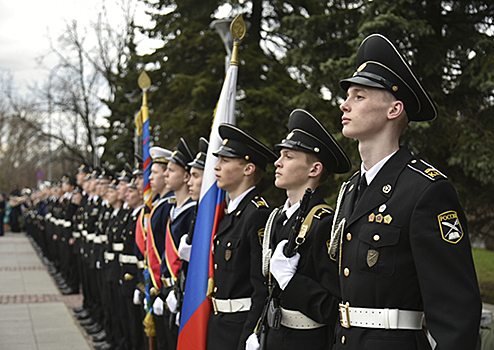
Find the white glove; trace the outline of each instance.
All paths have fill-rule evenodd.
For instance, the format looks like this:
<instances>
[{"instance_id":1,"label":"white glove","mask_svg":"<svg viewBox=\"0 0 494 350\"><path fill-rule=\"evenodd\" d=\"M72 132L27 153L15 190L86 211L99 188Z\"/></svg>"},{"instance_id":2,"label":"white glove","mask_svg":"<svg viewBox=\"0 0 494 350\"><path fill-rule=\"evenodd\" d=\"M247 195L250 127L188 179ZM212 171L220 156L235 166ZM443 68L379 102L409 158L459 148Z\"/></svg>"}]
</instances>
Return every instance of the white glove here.
<instances>
[{"instance_id":1,"label":"white glove","mask_svg":"<svg viewBox=\"0 0 494 350\"><path fill-rule=\"evenodd\" d=\"M179 328L180 326L180 317L181 313L179 311L176 315L175 322L175 323Z\"/></svg>"},{"instance_id":2,"label":"white glove","mask_svg":"<svg viewBox=\"0 0 494 350\"><path fill-rule=\"evenodd\" d=\"M296 272L298 263L300 259L300 254L297 252L293 257L289 258L286 257L283 252L284 247L288 242L288 240L282 240L277 246L270 261L270 271L277 281L281 289L284 290L295 273Z\"/></svg>"},{"instance_id":3,"label":"white glove","mask_svg":"<svg viewBox=\"0 0 494 350\"><path fill-rule=\"evenodd\" d=\"M136 305L140 305L141 303L141 299L142 293L139 289L135 289L133 296L133 304Z\"/></svg>"},{"instance_id":4,"label":"white glove","mask_svg":"<svg viewBox=\"0 0 494 350\"><path fill-rule=\"evenodd\" d=\"M169 310L173 313L177 313L177 298L176 298L174 290L171 290L166 298L166 303L168 306Z\"/></svg>"},{"instance_id":5,"label":"white glove","mask_svg":"<svg viewBox=\"0 0 494 350\"><path fill-rule=\"evenodd\" d=\"M247 350L258 350L260 347L258 336L257 334L253 333L247 338L245 348Z\"/></svg>"},{"instance_id":6,"label":"white glove","mask_svg":"<svg viewBox=\"0 0 494 350\"><path fill-rule=\"evenodd\" d=\"M154 302L153 307L153 314L157 316L161 316L163 315L163 311L164 305L163 301L161 298L157 297Z\"/></svg>"},{"instance_id":7,"label":"white glove","mask_svg":"<svg viewBox=\"0 0 494 350\"><path fill-rule=\"evenodd\" d=\"M187 244L186 241L188 234L186 234L181 237L179 246L178 251L180 258L181 258L186 261L189 262L190 260L191 249L192 245Z\"/></svg>"}]
</instances>

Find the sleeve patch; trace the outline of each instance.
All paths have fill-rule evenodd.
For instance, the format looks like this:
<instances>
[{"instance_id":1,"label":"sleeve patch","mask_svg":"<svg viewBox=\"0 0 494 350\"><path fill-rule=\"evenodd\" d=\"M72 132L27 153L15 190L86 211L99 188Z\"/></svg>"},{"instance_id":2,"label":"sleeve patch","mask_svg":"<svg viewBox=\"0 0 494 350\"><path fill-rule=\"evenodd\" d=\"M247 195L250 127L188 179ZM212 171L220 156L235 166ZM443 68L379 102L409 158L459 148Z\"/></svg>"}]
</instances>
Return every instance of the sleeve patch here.
<instances>
[{"instance_id":1,"label":"sleeve patch","mask_svg":"<svg viewBox=\"0 0 494 350\"><path fill-rule=\"evenodd\" d=\"M456 211L448 211L438 215L439 226L442 238L444 241L455 244L459 242L462 238L464 234L463 230Z\"/></svg>"}]
</instances>

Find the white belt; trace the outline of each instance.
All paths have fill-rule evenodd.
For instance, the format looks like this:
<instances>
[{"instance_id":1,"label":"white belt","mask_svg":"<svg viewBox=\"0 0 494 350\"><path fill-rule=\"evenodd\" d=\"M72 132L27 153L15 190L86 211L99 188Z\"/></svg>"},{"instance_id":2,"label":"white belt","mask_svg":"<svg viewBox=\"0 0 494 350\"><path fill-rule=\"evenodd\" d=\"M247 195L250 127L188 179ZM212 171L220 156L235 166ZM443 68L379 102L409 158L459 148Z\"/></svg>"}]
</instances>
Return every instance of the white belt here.
<instances>
[{"instance_id":1,"label":"white belt","mask_svg":"<svg viewBox=\"0 0 494 350\"><path fill-rule=\"evenodd\" d=\"M67 228L71 227L72 225L73 224L69 221L65 221L63 224L64 227Z\"/></svg>"},{"instance_id":2,"label":"white belt","mask_svg":"<svg viewBox=\"0 0 494 350\"><path fill-rule=\"evenodd\" d=\"M115 251L119 252L124 250L124 244L122 243L113 243L112 246L113 251Z\"/></svg>"},{"instance_id":3,"label":"white belt","mask_svg":"<svg viewBox=\"0 0 494 350\"><path fill-rule=\"evenodd\" d=\"M99 236L95 236L93 240L95 242L93 243L99 244L103 243L102 242L101 236L97 235Z\"/></svg>"},{"instance_id":4,"label":"white belt","mask_svg":"<svg viewBox=\"0 0 494 350\"><path fill-rule=\"evenodd\" d=\"M250 298L228 299L224 300L220 299L217 299L213 297L212 302L215 313L216 315L218 312L227 313L233 313L245 311L249 311L252 303Z\"/></svg>"},{"instance_id":5,"label":"white belt","mask_svg":"<svg viewBox=\"0 0 494 350\"><path fill-rule=\"evenodd\" d=\"M145 267L145 263L142 259L141 261L137 261L136 263L138 268L140 269L144 269Z\"/></svg>"},{"instance_id":6,"label":"white belt","mask_svg":"<svg viewBox=\"0 0 494 350\"><path fill-rule=\"evenodd\" d=\"M115 254L107 251L105 251L104 254L104 259L108 261L113 261L115 258Z\"/></svg>"},{"instance_id":7,"label":"white belt","mask_svg":"<svg viewBox=\"0 0 494 350\"><path fill-rule=\"evenodd\" d=\"M45 219L48 220L52 217L52 214L51 213L47 213L45 216Z\"/></svg>"},{"instance_id":8,"label":"white belt","mask_svg":"<svg viewBox=\"0 0 494 350\"><path fill-rule=\"evenodd\" d=\"M424 312L407 310L391 309L386 308L384 309L364 308L350 307L348 303L344 304L340 303L339 305L340 321L341 325L346 328L355 327L390 329L401 329L418 330L422 329L424 317Z\"/></svg>"},{"instance_id":9,"label":"white belt","mask_svg":"<svg viewBox=\"0 0 494 350\"><path fill-rule=\"evenodd\" d=\"M108 235L104 234L105 235L100 235L101 241L103 243L107 243L108 241Z\"/></svg>"},{"instance_id":10,"label":"white belt","mask_svg":"<svg viewBox=\"0 0 494 350\"><path fill-rule=\"evenodd\" d=\"M325 324L321 324L311 319L302 313L298 311L294 310L289 310L281 308L282 313L281 324L287 328L298 329L314 329L319 328L325 326Z\"/></svg>"},{"instance_id":11,"label":"white belt","mask_svg":"<svg viewBox=\"0 0 494 350\"><path fill-rule=\"evenodd\" d=\"M94 233L90 233L92 234L87 234L86 238L88 242L89 241L93 241L96 236L96 234Z\"/></svg>"},{"instance_id":12,"label":"white belt","mask_svg":"<svg viewBox=\"0 0 494 350\"><path fill-rule=\"evenodd\" d=\"M119 263L130 264L137 264L138 261L136 256L134 255L130 255L120 254L119 257Z\"/></svg>"},{"instance_id":13,"label":"white belt","mask_svg":"<svg viewBox=\"0 0 494 350\"><path fill-rule=\"evenodd\" d=\"M72 233L72 237L75 238L79 238L81 237L81 233L79 232L73 231Z\"/></svg>"},{"instance_id":14,"label":"white belt","mask_svg":"<svg viewBox=\"0 0 494 350\"><path fill-rule=\"evenodd\" d=\"M82 236L86 237L88 235L88 231L86 230L81 230L81 232Z\"/></svg>"}]
</instances>

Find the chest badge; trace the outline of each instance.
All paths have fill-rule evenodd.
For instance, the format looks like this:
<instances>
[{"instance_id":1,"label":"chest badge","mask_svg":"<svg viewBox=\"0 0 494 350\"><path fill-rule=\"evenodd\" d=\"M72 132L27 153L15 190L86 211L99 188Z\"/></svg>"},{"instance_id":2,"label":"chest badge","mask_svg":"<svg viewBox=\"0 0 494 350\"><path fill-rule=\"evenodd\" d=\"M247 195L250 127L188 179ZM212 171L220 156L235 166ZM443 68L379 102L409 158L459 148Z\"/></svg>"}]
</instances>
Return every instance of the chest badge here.
<instances>
[{"instance_id":1,"label":"chest badge","mask_svg":"<svg viewBox=\"0 0 494 350\"><path fill-rule=\"evenodd\" d=\"M232 255L232 251L228 249L225 252L225 260L228 261L230 260Z\"/></svg>"},{"instance_id":2,"label":"chest badge","mask_svg":"<svg viewBox=\"0 0 494 350\"><path fill-rule=\"evenodd\" d=\"M373 267L377 262L379 257L379 253L378 251L373 249L369 249L367 253L367 264L369 267Z\"/></svg>"}]
</instances>

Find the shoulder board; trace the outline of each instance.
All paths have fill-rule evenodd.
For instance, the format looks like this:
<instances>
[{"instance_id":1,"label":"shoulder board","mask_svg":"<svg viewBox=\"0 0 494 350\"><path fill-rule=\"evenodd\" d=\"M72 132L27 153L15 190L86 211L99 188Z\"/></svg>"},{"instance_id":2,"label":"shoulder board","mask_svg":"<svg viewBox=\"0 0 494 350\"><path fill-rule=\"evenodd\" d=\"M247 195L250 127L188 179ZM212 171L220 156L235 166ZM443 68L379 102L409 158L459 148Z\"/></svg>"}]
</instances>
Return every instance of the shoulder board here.
<instances>
[{"instance_id":1,"label":"shoulder board","mask_svg":"<svg viewBox=\"0 0 494 350\"><path fill-rule=\"evenodd\" d=\"M331 214L333 211L333 209L328 206L329 207L325 207L321 208L314 213L314 217L318 219L320 219L325 216Z\"/></svg>"},{"instance_id":2,"label":"shoulder board","mask_svg":"<svg viewBox=\"0 0 494 350\"><path fill-rule=\"evenodd\" d=\"M348 180L345 181L350 181L351 180L355 177L360 173L360 170L356 171Z\"/></svg>"},{"instance_id":3,"label":"shoulder board","mask_svg":"<svg viewBox=\"0 0 494 350\"><path fill-rule=\"evenodd\" d=\"M447 179L447 176L442 173L431 165L429 164L423 160L419 159L412 159L408 165L407 166L412 170L422 175L432 181L436 181L440 179Z\"/></svg>"},{"instance_id":4,"label":"shoulder board","mask_svg":"<svg viewBox=\"0 0 494 350\"><path fill-rule=\"evenodd\" d=\"M264 198L260 196L256 196L255 198L250 201L258 208L262 207L266 207L269 208L269 205Z\"/></svg>"}]
</instances>

